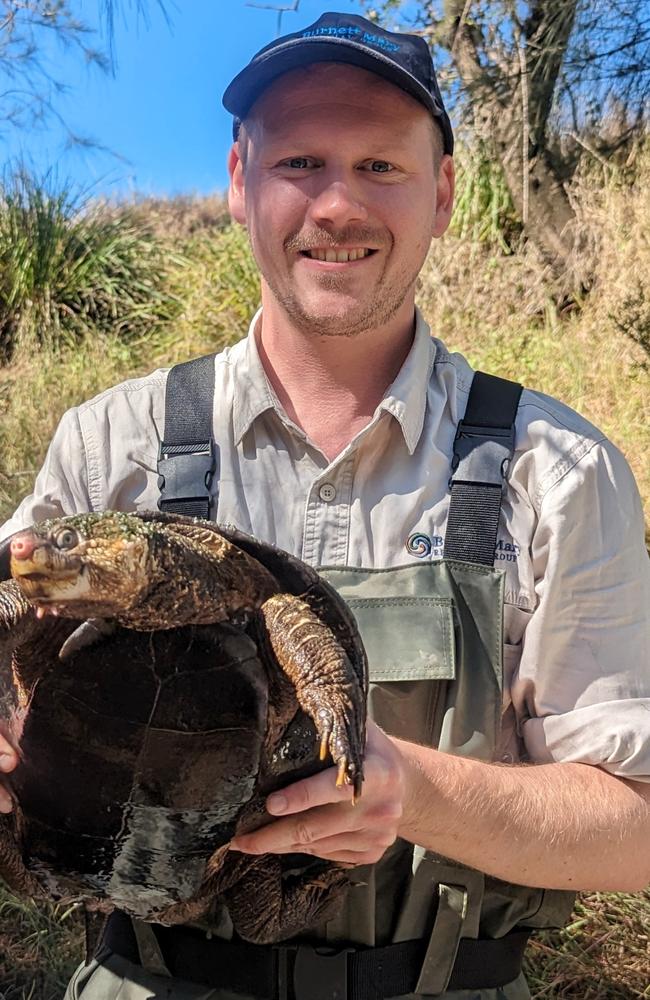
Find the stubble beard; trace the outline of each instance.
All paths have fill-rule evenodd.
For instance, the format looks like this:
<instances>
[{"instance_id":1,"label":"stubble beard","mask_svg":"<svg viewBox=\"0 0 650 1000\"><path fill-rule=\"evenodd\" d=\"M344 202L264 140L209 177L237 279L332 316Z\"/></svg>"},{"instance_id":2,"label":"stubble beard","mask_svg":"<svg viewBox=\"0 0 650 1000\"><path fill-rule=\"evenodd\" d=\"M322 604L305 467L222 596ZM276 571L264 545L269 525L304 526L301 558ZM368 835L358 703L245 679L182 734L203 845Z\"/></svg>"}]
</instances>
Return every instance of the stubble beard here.
<instances>
[{"instance_id":1,"label":"stubble beard","mask_svg":"<svg viewBox=\"0 0 650 1000\"><path fill-rule=\"evenodd\" d=\"M395 280L389 284L379 282L375 294L367 300L341 312L326 314L315 309L311 311L289 288L282 289L266 278L270 289L292 323L305 334L314 336L351 338L373 329L378 329L387 325L403 304L417 277L417 273L409 278L405 273L400 281ZM345 293L347 282L344 275L333 274L323 276L319 281L319 286L324 292Z\"/></svg>"},{"instance_id":2,"label":"stubble beard","mask_svg":"<svg viewBox=\"0 0 650 1000\"><path fill-rule=\"evenodd\" d=\"M386 325L398 311L415 285L421 268L421 263L411 274L404 268L400 270L389 280L385 282L383 271L376 281L373 294L366 297L366 301L359 303L344 311L325 313L316 309L310 310L308 305L289 283L282 283L257 261L261 273L273 296L294 326L307 336L336 337L350 338ZM343 233L336 237L323 229L317 235L311 234L307 236L294 234L285 243L284 252L298 252L316 244L336 246L342 243L364 245L377 243L376 234L367 235L365 230ZM318 278L318 287L326 292L345 294L350 279L343 273L322 274ZM391 238L388 249L390 254L394 246ZM381 243L387 243L385 234Z\"/></svg>"}]
</instances>

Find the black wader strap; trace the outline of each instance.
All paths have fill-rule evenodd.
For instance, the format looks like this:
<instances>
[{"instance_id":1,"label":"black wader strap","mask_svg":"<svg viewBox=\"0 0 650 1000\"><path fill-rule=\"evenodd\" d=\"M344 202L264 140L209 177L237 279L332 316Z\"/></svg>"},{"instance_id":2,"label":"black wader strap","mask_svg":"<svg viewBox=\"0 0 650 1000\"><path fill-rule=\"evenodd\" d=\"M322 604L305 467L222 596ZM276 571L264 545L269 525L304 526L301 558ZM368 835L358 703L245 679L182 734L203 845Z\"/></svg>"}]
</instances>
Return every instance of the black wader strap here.
<instances>
[{"instance_id":1,"label":"black wader strap","mask_svg":"<svg viewBox=\"0 0 650 1000\"><path fill-rule=\"evenodd\" d=\"M355 950L349 949L315 948L307 944L266 946L224 941L191 928L150 925L155 932L166 968L176 977L249 997L283 1000L382 1000L414 992L420 975L426 941L408 941L384 947ZM514 931L500 939L461 939L447 990L476 990L500 987L516 979L521 970L522 959L530 931ZM139 964L139 953L131 919L116 910L109 919L102 947Z\"/></svg>"},{"instance_id":2,"label":"black wader strap","mask_svg":"<svg viewBox=\"0 0 650 1000\"><path fill-rule=\"evenodd\" d=\"M209 519L212 501L211 488L218 462L218 452L213 436L214 373L215 355L208 355L175 366L169 371L166 389L164 438L160 445L158 463L159 509L165 512L182 514Z\"/></svg>"},{"instance_id":3,"label":"black wader strap","mask_svg":"<svg viewBox=\"0 0 650 1000\"><path fill-rule=\"evenodd\" d=\"M522 388L519 384L477 371L471 386L466 412L459 424L455 440L452 464L451 495L443 554L442 558L493 566L503 489L507 478L509 463L514 452L515 419Z\"/></svg>"}]
</instances>

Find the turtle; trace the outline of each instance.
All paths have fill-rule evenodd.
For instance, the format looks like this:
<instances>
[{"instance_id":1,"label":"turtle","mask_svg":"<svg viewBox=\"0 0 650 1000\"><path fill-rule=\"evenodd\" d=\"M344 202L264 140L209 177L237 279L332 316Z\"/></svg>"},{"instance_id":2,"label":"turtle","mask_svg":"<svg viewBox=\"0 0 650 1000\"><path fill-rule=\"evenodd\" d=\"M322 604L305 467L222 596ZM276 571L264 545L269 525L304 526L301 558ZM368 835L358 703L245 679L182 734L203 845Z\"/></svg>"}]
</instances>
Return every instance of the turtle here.
<instances>
[{"instance_id":1,"label":"turtle","mask_svg":"<svg viewBox=\"0 0 650 1000\"><path fill-rule=\"evenodd\" d=\"M0 722L21 761L6 781L14 799L14 812L0 817L0 876L16 894L79 902L99 916L117 909L141 920L169 925L205 920L216 902L226 904L236 934L260 945L285 940L335 914L349 886L348 867L306 855L247 855L229 848L233 837L270 821L263 805L268 794L334 763L336 784L350 784L352 803L362 792L368 674L365 652L351 612L333 588L300 559L229 526L172 513L104 511L46 520L13 536L3 547L13 577L0 583Z\"/></svg>"}]
</instances>

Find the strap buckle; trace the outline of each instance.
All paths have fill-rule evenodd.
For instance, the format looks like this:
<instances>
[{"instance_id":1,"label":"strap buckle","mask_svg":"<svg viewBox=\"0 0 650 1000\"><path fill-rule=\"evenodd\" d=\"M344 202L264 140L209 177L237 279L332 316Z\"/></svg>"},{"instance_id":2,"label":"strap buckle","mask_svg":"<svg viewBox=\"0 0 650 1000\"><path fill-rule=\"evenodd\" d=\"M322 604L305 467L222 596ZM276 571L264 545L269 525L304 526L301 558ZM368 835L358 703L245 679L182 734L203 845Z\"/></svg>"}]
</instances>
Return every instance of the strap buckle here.
<instances>
[{"instance_id":1,"label":"strap buckle","mask_svg":"<svg viewBox=\"0 0 650 1000\"><path fill-rule=\"evenodd\" d=\"M353 953L354 949L346 948L337 951L327 948L317 948L307 945L300 945L296 947L277 946L277 980L279 1000L348 1000L348 954ZM291 953L294 957L293 962L293 974L290 981L288 957Z\"/></svg>"},{"instance_id":2,"label":"strap buckle","mask_svg":"<svg viewBox=\"0 0 650 1000\"><path fill-rule=\"evenodd\" d=\"M452 468L453 474L450 480L449 486L458 481L495 486L503 488L507 478L509 465L514 453L515 441L515 427L492 427L469 424L462 419L458 425L453 448Z\"/></svg>"},{"instance_id":3,"label":"strap buckle","mask_svg":"<svg viewBox=\"0 0 650 1000\"><path fill-rule=\"evenodd\" d=\"M207 503L208 509L211 501L210 491L216 467L216 448L214 439L208 441L182 445L160 443L157 467L160 496L158 502L159 509L163 511L172 503L197 501Z\"/></svg>"}]
</instances>

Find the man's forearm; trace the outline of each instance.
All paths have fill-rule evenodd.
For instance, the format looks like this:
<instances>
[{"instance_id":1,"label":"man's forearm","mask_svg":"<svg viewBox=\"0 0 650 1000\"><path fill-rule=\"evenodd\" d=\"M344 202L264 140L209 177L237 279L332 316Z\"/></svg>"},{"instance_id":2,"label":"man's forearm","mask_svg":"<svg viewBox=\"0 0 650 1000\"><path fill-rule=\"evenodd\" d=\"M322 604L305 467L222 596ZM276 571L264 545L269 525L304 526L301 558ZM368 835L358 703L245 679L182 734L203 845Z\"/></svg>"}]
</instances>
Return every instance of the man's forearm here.
<instances>
[{"instance_id":1,"label":"man's forearm","mask_svg":"<svg viewBox=\"0 0 650 1000\"><path fill-rule=\"evenodd\" d=\"M526 766L503 766L457 757L394 739L405 765L405 801L399 836L507 881L552 888L635 891L650 883L650 784L624 781L594 766L566 763Z\"/></svg>"}]
</instances>

